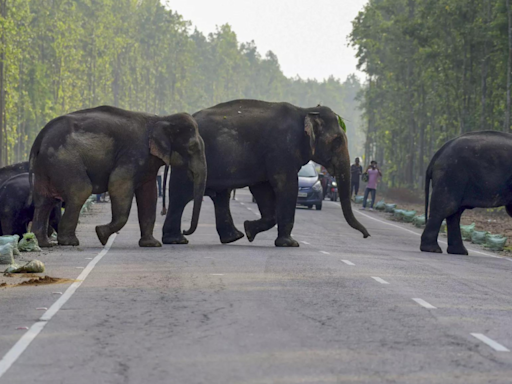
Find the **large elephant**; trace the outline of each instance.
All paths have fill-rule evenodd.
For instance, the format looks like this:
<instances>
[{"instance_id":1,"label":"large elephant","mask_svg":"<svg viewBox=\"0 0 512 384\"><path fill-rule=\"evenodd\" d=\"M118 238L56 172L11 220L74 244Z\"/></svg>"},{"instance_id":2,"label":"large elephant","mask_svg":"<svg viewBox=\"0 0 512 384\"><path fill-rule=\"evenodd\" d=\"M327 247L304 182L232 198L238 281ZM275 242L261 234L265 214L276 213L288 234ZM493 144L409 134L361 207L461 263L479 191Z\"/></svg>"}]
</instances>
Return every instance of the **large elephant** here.
<instances>
[{"instance_id":1,"label":"large elephant","mask_svg":"<svg viewBox=\"0 0 512 384\"><path fill-rule=\"evenodd\" d=\"M34 209L34 205L30 198L31 187L29 181L29 173L21 173L10 178L0 186L0 235L12 235L17 234L21 237L27 230L28 225L33 219ZM57 231L59 222L61 217L61 203L57 201L50 213L49 232L50 234L53 230Z\"/></svg>"},{"instance_id":2,"label":"large elephant","mask_svg":"<svg viewBox=\"0 0 512 384\"><path fill-rule=\"evenodd\" d=\"M215 203L216 227L222 243L230 243L244 236L235 228L229 208L229 195L231 190L248 186L255 198L262 216L259 220L245 222L244 227L249 241L253 241L257 234L278 225L278 235L275 246L300 246L291 236L294 220L298 186L297 174L301 166L312 160L325 166L331 175L335 175L338 181L343 212L348 224L362 232L365 238L370 235L353 215L350 199L350 162L346 136L335 113L328 107L300 108L287 103L273 103L254 100L235 100L200 111L193 115L199 126L199 131L205 143L208 166L206 193ZM181 233L181 220L184 207L192 198L192 185L187 179L187 169L182 166L172 166L171 171L169 211L163 228L163 242L167 244L185 244L189 241Z\"/></svg>"},{"instance_id":3,"label":"large elephant","mask_svg":"<svg viewBox=\"0 0 512 384\"><path fill-rule=\"evenodd\" d=\"M12 177L19 174L29 172L29 162L27 161L23 162L17 163L0 168L0 186L7 180Z\"/></svg>"},{"instance_id":4,"label":"large elephant","mask_svg":"<svg viewBox=\"0 0 512 384\"><path fill-rule=\"evenodd\" d=\"M430 181L432 181L432 189L430 215L421 238L420 251L442 253L437 241L438 234L444 218L447 222L448 242L448 253L455 254L469 254L463 244L460 227L460 219L464 210L478 207L487 208L505 206L508 214L512 216L512 134L493 131L482 131L465 134L446 143L433 157L426 172L425 187L425 202L426 218L428 214Z\"/></svg>"},{"instance_id":5,"label":"large elephant","mask_svg":"<svg viewBox=\"0 0 512 384\"><path fill-rule=\"evenodd\" d=\"M162 246L153 236L157 200L156 177L158 169L165 164L180 165L185 170L186 178L193 187L194 205L190 233L196 229L206 182L206 166L203 140L199 136L196 121L189 115L184 113L161 117L144 113L132 112L109 106L102 106L68 114L52 120L41 130L32 147L30 157L30 172L35 174L33 198L35 203L33 230L41 246L51 246L47 237L48 215L56 200L63 200L66 206L58 231L58 243L62 245L80 245L75 233L81 207L90 195L109 191L112 208L112 221L108 224L95 227L100 243L105 244L112 233L120 230L128 220L134 194L136 198L141 235L138 246L145 247Z\"/></svg>"}]
</instances>

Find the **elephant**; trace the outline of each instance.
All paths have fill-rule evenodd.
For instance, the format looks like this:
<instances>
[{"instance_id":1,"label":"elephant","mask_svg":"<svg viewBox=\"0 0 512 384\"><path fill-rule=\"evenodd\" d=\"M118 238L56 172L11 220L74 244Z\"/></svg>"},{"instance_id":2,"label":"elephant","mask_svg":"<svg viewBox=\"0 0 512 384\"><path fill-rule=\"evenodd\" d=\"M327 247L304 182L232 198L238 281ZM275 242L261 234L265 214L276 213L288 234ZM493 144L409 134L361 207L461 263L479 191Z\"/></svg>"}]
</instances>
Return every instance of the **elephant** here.
<instances>
[{"instance_id":1,"label":"elephant","mask_svg":"<svg viewBox=\"0 0 512 384\"><path fill-rule=\"evenodd\" d=\"M447 223L448 245L447 252L451 254L458 254L467 255L468 251L464 246L461 234L460 223L461 216L464 210L478 207L487 208L505 206L508 214L512 216L512 144L512 134L493 131L479 131L465 134L449 141L434 155L426 171L425 186L425 217L428 217L430 181L432 184L432 190L430 212L426 225L421 237L420 251L442 253L437 241L440 228L445 218Z\"/></svg>"},{"instance_id":2,"label":"elephant","mask_svg":"<svg viewBox=\"0 0 512 384\"><path fill-rule=\"evenodd\" d=\"M8 179L12 177L21 173L27 173L29 170L29 162L28 161L24 162L17 163L0 168L0 186Z\"/></svg>"},{"instance_id":3,"label":"elephant","mask_svg":"<svg viewBox=\"0 0 512 384\"><path fill-rule=\"evenodd\" d=\"M20 236L27 232L28 223L32 221L34 213L34 205L30 198L31 194L31 189L28 173L21 173L10 178L0 186L0 235L12 235L16 234ZM50 223L49 234L57 230L61 215L61 203L57 202L51 210L49 225Z\"/></svg>"},{"instance_id":4,"label":"elephant","mask_svg":"<svg viewBox=\"0 0 512 384\"><path fill-rule=\"evenodd\" d=\"M198 133L197 122L188 114L182 113L166 116L161 116L129 111L110 106L102 106L78 111L53 119L40 131L31 149L30 156L30 174L34 176L33 196L35 207L33 230L41 246L51 246L47 236L48 215L56 200L63 200L67 206L59 224L57 239L59 245L78 246L79 241L75 233L81 207L90 195L103 193L108 191L111 199L112 219L109 224L96 226L96 234L104 246L112 234L119 231L127 222L134 194L136 199L141 236L139 247L158 247L163 245L153 237L157 201L156 178L158 169L165 164L181 165L186 173L186 178L193 186L194 206L190 228L186 233L193 233L197 227L206 181L206 162L203 141Z\"/></svg>"},{"instance_id":5,"label":"elephant","mask_svg":"<svg viewBox=\"0 0 512 384\"><path fill-rule=\"evenodd\" d=\"M350 199L350 162L346 135L340 124L341 120L329 107L300 108L285 102L278 103L244 99L226 102L198 112L193 115L198 124L200 134L205 143L208 172L205 193L213 199L217 230L221 243L231 243L245 236L234 226L229 207L230 190L248 186L256 201L262 217L258 220L244 222L244 228L248 239L251 243L258 233L269 229L278 224L278 235L274 244L279 247L300 246L292 236L298 189L298 172L301 166L312 160L326 167L329 172L337 177L343 213L349 225L361 232L365 238L369 236L367 229L357 221L352 211ZM169 207L163 229L163 243L168 244L187 244L188 240L181 231L181 219L184 208L192 197L192 185L187 179L185 167L179 165L171 167L171 180L169 186Z\"/></svg>"}]
</instances>

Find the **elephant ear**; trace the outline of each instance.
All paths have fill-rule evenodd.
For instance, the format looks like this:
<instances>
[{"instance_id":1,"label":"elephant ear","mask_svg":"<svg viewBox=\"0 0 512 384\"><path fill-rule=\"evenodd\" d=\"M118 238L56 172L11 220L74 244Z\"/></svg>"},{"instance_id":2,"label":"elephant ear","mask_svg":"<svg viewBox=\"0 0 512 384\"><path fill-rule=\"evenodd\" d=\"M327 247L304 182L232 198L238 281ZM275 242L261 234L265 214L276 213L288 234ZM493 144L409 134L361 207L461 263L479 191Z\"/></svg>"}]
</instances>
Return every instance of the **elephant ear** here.
<instances>
[{"instance_id":1,"label":"elephant ear","mask_svg":"<svg viewBox=\"0 0 512 384\"><path fill-rule=\"evenodd\" d=\"M307 138L311 152L311 155L314 155L315 151L315 138L316 140L314 129L314 123L315 115L319 114L315 112L311 112L305 117L304 128L304 133Z\"/></svg>"},{"instance_id":2,"label":"elephant ear","mask_svg":"<svg viewBox=\"0 0 512 384\"><path fill-rule=\"evenodd\" d=\"M151 130L149 136L149 147L151 155L155 156L159 158L164 161L166 165L169 165L170 163L172 148L170 139L169 130L170 124L164 121L160 121L155 124Z\"/></svg>"}]
</instances>

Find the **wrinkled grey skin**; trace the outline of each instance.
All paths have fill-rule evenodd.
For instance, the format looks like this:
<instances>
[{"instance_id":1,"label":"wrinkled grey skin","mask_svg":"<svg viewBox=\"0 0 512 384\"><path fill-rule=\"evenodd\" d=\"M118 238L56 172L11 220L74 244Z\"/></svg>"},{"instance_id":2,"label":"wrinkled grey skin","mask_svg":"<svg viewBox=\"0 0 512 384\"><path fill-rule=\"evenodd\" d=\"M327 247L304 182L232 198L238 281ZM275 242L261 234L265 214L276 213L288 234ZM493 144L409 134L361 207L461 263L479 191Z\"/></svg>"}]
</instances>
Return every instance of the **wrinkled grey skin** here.
<instances>
[{"instance_id":1,"label":"wrinkled grey skin","mask_svg":"<svg viewBox=\"0 0 512 384\"><path fill-rule=\"evenodd\" d=\"M493 131L482 131L465 134L446 143L433 157L426 172L425 191L425 202L426 218L428 213L430 180L432 183L432 189L430 215L421 238L420 251L442 253L437 241L438 234L443 220L447 220L448 254L469 254L463 243L460 227L460 219L464 210L478 207L487 208L505 206L508 214L512 216L512 134Z\"/></svg>"},{"instance_id":2,"label":"wrinkled grey skin","mask_svg":"<svg viewBox=\"0 0 512 384\"><path fill-rule=\"evenodd\" d=\"M34 205L30 198L31 187L30 186L28 173L21 173L10 178L3 183L0 187L0 235L12 235L16 234L22 237L27 231L28 224L32 221L34 212ZM57 202L50 212L50 223L49 234L55 230L56 232L61 216L61 203Z\"/></svg>"},{"instance_id":3,"label":"wrinkled grey skin","mask_svg":"<svg viewBox=\"0 0 512 384\"><path fill-rule=\"evenodd\" d=\"M179 154L180 164L186 171L188 180L193 187L194 207L190 232L196 229L206 181L206 167L203 141L199 135L195 120L189 114L178 114L167 116L159 116L129 111L107 106L79 111L59 117L49 122L38 135L31 150L30 159L30 171L34 173L34 197L35 209L33 229L41 246L50 246L47 236L48 215L56 200L63 200L67 205L57 232L59 245L79 245L75 232L81 207L91 194L109 192L112 209L112 221L108 224L95 227L98 237L102 244L106 244L111 234L120 230L127 222L134 194L137 202L139 223L141 232L140 247L162 246L153 236L157 202L156 179L157 171L162 165L171 163L175 154Z\"/></svg>"},{"instance_id":4,"label":"wrinkled grey skin","mask_svg":"<svg viewBox=\"0 0 512 384\"><path fill-rule=\"evenodd\" d=\"M337 179L343 213L349 225L363 233L366 238L369 234L353 215L350 200L350 161L346 136L339 124L337 115L328 107L300 108L287 103L271 103L254 100L235 100L200 111L193 115L199 126L199 131L205 143L208 166L206 193L214 201L217 231L222 243L230 243L244 236L235 228L229 208L229 194L232 189L249 186L262 215L262 219L244 222L245 231L249 241L253 241L257 234L278 225L278 235L275 246L300 246L291 236L294 220L298 186L297 174L301 166L312 160L326 167L330 174L335 175ZM192 197L192 187L187 180L185 167L176 166L171 169L170 195L169 208L163 229L163 242L167 244L185 244L189 242L181 233L181 220L184 207Z\"/></svg>"}]
</instances>

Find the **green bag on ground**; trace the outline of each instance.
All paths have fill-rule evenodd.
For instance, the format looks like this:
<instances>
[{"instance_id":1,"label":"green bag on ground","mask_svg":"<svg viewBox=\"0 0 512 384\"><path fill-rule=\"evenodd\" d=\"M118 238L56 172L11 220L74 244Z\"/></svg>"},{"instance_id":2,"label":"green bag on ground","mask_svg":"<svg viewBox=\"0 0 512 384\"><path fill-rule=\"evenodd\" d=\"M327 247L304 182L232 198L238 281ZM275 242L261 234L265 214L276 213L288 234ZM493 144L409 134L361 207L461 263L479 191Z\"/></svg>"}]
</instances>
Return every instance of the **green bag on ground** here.
<instances>
[{"instance_id":1,"label":"green bag on ground","mask_svg":"<svg viewBox=\"0 0 512 384\"><path fill-rule=\"evenodd\" d=\"M386 205L384 201L385 200L380 200L382 201L377 202L375 206L375 209L381 211L385 210Z\"/></svg>"},{"instance_id":2,"label":"green bag on ground","mask_svg":"<svg viewBox=\"0 0 512 384\"><path fill-rule=\"evenodd\" d=\"M471 239L472 234L475 228L475 223L473 223L469 225L461 225L460 227L463 240L470 241Z\"/></svg>"},{"instance_id":3,"label":"green bag on ground","mask_svg":"<svg viewBox=\"0 0 512 384\"><path fill-rule=\"evenodd\" d=\"M12 264L14 263L13 252L13 247L11 243L6 243L8 244L1 245L0 248L0 264Z\"/></svg>"},{"instance_id":4,"label":"green bag on ground","mask_svg":"<svg viewBox=\"0 0 512 384\"><path fill-rule=\"evenodd\" d=\"M414 210L409 211L405 210L402 214L402 218L404 222L411 223L413 220L416 214L416 211Z\"/></svg>"},{"instance_id":5,"label":"green bag on ground","mask_svg":"<svg viewBox=\"0 0 512 384\"><path fill-rule=\"evenodd\" d=\"M403 216L406 211L401 209L395 209L393 213L393 216L396 220L401 221L403 220L404 216Z\"/></svg>"},{"instance_id":6,"label":"green bag on ground","mask_svg":"<svg viewBox=\"0 0 512 384\"><path fill-rule=\"evenodd\" d=\"M489 233L485 231L473 231L471 237L471 242L475 244L484 244L486 240L486 235L490 234Z\"/></svg>"},{"instance_id":7,"label":"green bag on ground","mask_svg":"<svg viewBox=\"0 0 512 384\"><path fill-rule=\"evenodd\" d=\"M354 199L354 202L357 204L362 204L364 200L364 198L365 197L361 196L356 195Z\"/></svg>"},{"instance_id":8,"label":"green bag on ground","mask_svg":"<svg viewBox=\"0 0 512 384\"><path fill-rule=\"evenodd\" d=\"M440 228L440 233L447 233L447 224L446 220L443 220L443 221Z\"/></svg>"},{"instance_id":9,"label":"green bag on ground","mask_svg":"<svg viewBox=\"0 0 512 384\"><path fill-rule=\"evenodd\" d=\"M425 215L417 215L419 216L415 216L412 221L413 225L414 225L419 228L424 227L426 222L425 219Z\"/></svg>"},{"instance_id":10,"label":"green bag on ground","mask_svg":"<svg viewBox=\"0 0 512 384\"><path fill-rule=\"evenodd\" d=\"M33 252L35 251L40 252L41 250L39 246L38 245L37 239L34 233L29 232L24 234L22 239L21 240L18 245L19 250L22 252Z\"/></svg>"},{"instance_id":11,"label":"green bag on ground","mask_svg":"<svg viewBox=\"0 0 512 384\"><path fill-rule=\"evenodd\" d=\"M15 264L13 264L7 268L4 272L5 273L42 273L45 271L45 267L44 263L38 260L33 260L23 265Z\"/></svg>"},{"instance_id":12,"label":"green bag on ground","mask_svg":"<svg viewBox=\"0 0 512 384\"><path fill-rule=\"evenodd\" d=\"M12 244L13 248L13 255L15 256L19 256L20 254L18 247L19 235L7 235L3 236L0 236L0 246L7 244Z\"/></svg>"},{"instance_id":13,"label":"green bag on ground","mask_svg":"<svg viewBox=\"0 0 512 384\"><path fill-rule=\"evenodd\" d=\"M497 235L487 234L485 238L485 243L484 247L494 251L503 251L505 245L507 241L507 237L501 236L503 235Z\"/></svg>"},{"instance_id":14,"label":"green bag on ground","mask_svg":"<svg viewBox=\"0 0 512 384\"><path fill-rule=\"evenodd\" d=\"M385 204L385 212L390 213L394 213L395 210L397 206L397 204Z\"/></svg>"}]
</instances>

